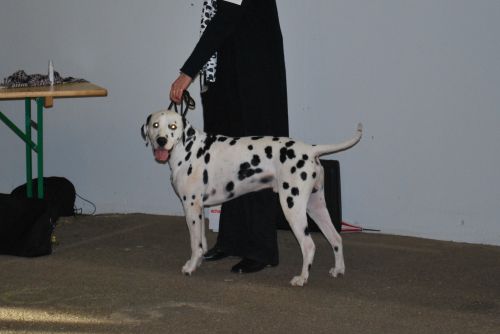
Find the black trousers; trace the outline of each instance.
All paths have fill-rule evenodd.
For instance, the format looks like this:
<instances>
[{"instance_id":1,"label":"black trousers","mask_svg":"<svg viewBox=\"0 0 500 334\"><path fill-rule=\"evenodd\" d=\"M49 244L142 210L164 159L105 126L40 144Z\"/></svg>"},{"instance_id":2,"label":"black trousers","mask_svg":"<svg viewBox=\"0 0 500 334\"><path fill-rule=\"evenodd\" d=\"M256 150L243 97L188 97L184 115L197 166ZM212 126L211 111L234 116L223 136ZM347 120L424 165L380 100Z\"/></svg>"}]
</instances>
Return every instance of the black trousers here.
<instances>
[{"instance_id":1,"label":"black trousers","mask_svg":"<svg viewBox=\"0 0 500 334\"><path fill-rule=\"evenodd\" d=\"M219 230L216 247L230 255L249 258L266 264L277 265L279 261L276 224L279 219L284 219L277 195L270 188L257 192L244 195L223 204L220 219ZM238 101L233 99L224 101L224 107L221 107L220 99L223 94L225 99L231 99L230 95L221 93L215 85L210 85L208 90L202 93L202 99L204 119L204 130L208 133L222 134L230 136L261 135L258 128L250 130L239 111ZM256 126L261 122L255 122Z\"/></svg>"}]
</instances>

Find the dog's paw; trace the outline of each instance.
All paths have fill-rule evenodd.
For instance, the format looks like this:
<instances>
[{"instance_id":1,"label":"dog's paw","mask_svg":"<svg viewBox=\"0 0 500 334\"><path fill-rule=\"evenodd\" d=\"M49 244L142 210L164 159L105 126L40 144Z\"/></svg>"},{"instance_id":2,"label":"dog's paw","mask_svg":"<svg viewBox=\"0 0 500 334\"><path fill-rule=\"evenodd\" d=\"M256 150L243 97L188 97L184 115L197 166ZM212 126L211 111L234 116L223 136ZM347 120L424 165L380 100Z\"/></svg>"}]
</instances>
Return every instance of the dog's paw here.
<instances>
[{"instance_id":1,"label":"dog's paw","mask_svg":"<svg viewBox=\"0 0 500 334\"><path fill-rule=\"evenodd\" d=\"M344 276L345 272L345 268L339 268L335 267L330 269L329 273L332 277L336 278L340 276Z\"/></svg>"},{"instance_id":2,"label":"dog's paw","mask_svg":"<svg viewBox=\"0 0 500 334\"><path fill-rule=\"evenodd\" d=\"M188 260L184 266L182 268L182 273L187 276L191 276L194 272L196 268L196 266L193 266L191 260Z\"/></svg>"},{"instance_id":3,"label":"dog's paw","mask_svg":"<svg viewBox=\"0 0 500 334\"><path fill-rule=\"evenodd\" d=\"M181 271L183 275L184 274L186 276L191 276L193 272L194 271L190 270L185 266L183 266Z\"/></svg>"},{"instance_id":4,"label":"dog's paw","mask_svg":"<svg viewBox=\"0 0 500 334\"><path fill-rule=\"evenodd\" d=\"M301 276L294 276L290 282L290 284L293 286L298 286L302 287L303 286L307 283L307 279Z\"/></svg>"}]
</instances>

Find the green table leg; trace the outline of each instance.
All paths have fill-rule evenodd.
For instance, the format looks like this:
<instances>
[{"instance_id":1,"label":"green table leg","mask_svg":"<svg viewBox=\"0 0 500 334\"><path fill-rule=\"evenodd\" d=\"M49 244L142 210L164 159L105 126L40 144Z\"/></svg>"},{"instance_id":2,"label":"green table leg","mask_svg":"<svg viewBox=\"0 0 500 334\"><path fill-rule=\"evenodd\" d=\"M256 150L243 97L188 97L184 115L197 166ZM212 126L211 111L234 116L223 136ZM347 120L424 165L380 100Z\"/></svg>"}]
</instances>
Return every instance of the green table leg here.
<instances>
[{"instance_id":1,"label":"green table leg","mask_svg":"<svg viewBox=\"0 0 500 334\"><path fill-rule=\"evenodd\" d=\"M17 135L25 142L26 168L27 194L27 198L33 198L33 182L32 169L33 165L32 160L32 150L37 154L37 197L41 199L44 198L43 175L44 172L43 167L44 158L43 139L43 116L44 98L37 98L37 123L34 123L31 118L31 98L25 98L25 132L22 131L0 111L0 120L5 124ZM37 143L34 143L31 138L32 136L32 126L37 132Z\"/></svg>"},{"instance_id":2,"label":"green table leg","mask_svg":"<svg viewBox=\"0 0 500 334\"><path fill-rule=\"evenodd\" d=\"M37 140L38 156L37 154L38 171L37 175L38 181L38 198L42 199L44 196L43 182L44 174L43 166L44 158L43 135L43 114L44 98L38 98L37 101Z\"/></svg>"},{"instance_id":3,"label":"green table leg","mask_svg":"<svg viewBox=\"0 0 500 334\"><path fill-rule=\"evenodd\" d=\"M26 169L27 191L27 198L33 198L32 173L32 147L28 141L25 141L26 159ZM25 102L25 138L30 139L30 141L32 136L31 133L31 99L26 97Z\"/></svg>"}]
</instances>

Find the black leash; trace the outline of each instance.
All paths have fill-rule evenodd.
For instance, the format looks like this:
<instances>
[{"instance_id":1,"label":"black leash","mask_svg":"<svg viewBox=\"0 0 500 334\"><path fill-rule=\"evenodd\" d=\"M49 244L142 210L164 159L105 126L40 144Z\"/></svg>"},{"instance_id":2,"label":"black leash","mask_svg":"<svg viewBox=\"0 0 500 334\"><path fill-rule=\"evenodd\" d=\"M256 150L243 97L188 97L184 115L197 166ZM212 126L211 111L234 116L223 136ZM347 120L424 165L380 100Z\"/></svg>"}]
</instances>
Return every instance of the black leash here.
<instances>
[{"instance_id":1,"label":"black leash","mask_svg":"<svg viewBox=\"0 0 500 334\"><path fill-rule=\"evenodd\" d=\"M173 105L175 112L177 112L178 113L184 118L187 113L187 112L190 108L191 110L195 108L195 102L193 98L192 98L187 90L185 90L181 98L180 107L181 112L179 113L179 111L177 105L174 101L171 101L170 106L169 104L168 110L171 110Z\"/></svg>"}]
</instances>

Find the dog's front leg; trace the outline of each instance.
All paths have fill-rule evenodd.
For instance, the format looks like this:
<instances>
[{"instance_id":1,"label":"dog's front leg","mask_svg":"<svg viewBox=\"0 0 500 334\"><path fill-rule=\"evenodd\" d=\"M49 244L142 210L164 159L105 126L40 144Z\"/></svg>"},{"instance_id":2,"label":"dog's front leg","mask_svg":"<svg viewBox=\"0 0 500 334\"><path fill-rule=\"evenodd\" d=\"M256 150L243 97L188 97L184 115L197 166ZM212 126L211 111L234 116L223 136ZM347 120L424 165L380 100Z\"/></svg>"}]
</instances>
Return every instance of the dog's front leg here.
<instances>
[{"instance_id":1,"label":"dog's front leg","mask_svg":"<svg viewBox=\"0 0 500 334\"><path fill-rule=\"evenodd\" d=\"M199 200L193 199L192 201L188 200L183 203L188 227L190 235L191 251L191 257L182 268L182 273L186 275L191 275L201 264L203 255L207 249L207 245L206 238L204 234L204 220L203 207Z\"/></svg>"}]
</instances>

